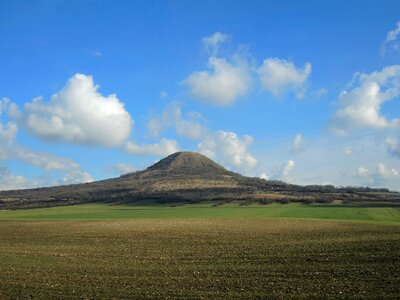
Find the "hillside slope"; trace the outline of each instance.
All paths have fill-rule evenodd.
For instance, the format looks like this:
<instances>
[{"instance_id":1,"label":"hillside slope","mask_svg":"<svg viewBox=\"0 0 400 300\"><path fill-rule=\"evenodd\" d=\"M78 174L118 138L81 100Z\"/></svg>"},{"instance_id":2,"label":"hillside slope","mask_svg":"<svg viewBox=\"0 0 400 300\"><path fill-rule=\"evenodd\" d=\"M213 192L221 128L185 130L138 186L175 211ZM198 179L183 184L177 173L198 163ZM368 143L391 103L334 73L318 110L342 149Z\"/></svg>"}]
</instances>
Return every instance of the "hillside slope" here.
<instances>
[{"instance_id":1,"label":"hillside slope","mask_svg":"<svg viewBox=\"0 0 400 300\"><path fill-rule=\"evenodd\" d=\"M175 202L194 202L214 200L223 201L230 201L235 200L269 202L276 201L328 202L334 200L367 201L400 201L400 194L391 192L384 189L354 188L336 188L332 186L301 186L288 184L278 181L268 181L260 178L246 177L228 170L201 154L192 152L177 152L161 160L155 164L142 171L131 173L116 178L88 183L23 190L4 191L0 192L0 208L6 209L42 207L97 202L102 202L119 204L124 203L132 203L140 201Z\"/></svg>"}]
</instances>

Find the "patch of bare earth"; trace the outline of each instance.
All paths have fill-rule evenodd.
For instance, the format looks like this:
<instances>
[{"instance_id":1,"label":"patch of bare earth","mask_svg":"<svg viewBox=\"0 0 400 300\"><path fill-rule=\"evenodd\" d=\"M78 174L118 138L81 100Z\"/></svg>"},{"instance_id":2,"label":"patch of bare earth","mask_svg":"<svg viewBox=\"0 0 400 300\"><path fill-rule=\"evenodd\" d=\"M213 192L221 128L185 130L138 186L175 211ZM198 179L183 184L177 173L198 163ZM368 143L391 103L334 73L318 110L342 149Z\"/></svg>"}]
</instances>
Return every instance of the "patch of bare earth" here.
<instances>
[{"instance_id":1,"label":"patch of bare earth","mask_svg":"<svg viewBox=\"0 0 400 300\"><path fill-rule=\"evenodd\" d=\"M0 298L131 298L283 298L397 298L400 294L400 280L398 271L400 266L400 227L317 221L283 220L181 219L177 220L97 221L51 221L29 222L1 221L0 226Z\"/></svg>"}]
</instances>

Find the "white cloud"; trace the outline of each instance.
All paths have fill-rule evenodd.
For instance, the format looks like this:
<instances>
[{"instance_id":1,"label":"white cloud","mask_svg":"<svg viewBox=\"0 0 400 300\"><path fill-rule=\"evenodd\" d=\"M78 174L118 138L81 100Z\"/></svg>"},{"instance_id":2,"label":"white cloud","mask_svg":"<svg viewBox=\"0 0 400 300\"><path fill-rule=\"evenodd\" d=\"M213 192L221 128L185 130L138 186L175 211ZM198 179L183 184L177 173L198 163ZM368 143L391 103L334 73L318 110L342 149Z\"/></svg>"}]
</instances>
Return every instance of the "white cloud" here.
<instances>
[{"instance_id":1,"label":"white cloud","mask_svg":"<svg viewBox=\"0 0 400 300\"><path fill-rule=\"evenodd\" d=\"M3 147L12 143L14 140L18 130L18 125L14 122L10 121L5 124L2 123L4 122L0 122L0 143ZM0 101L0 117L4 112L8 113L10 107L15 104L11 102L8 98L2 98ZM1 154L1 149L0 152Z\"/></svg>"},{"instance_id":2,"label":"white cloud","mask_svg":"<svg viewBox=\"0 0 400 300\"><path fill-rule=\"evenodd\" d=\"M259 178L267 180L270 178L268 177L270 176L266 175L266 173L261 173L259 177Z\"/></svg>"},{"instance_id":3,"label":"white cloud","mask_svg":"<svg viewBox=\"0 0 400 300\"><path fill-rule=\"evenodd\" d=\"M74 170L68 173L59 180L54 180L45 176L33 179L29 179L23 176L18 175L14 175L7 167L0 166L0 190L5 190L24 189L40 187L61 185L82 183L89 182L93 181L93 177L89 173L82 171L78 170Z\"/></svg>"},{"instance_id":4,"label":"white cloud","mask_svg":"<svg viewBox=\"0 0 400 300\"><path fill-rule=\"evenodd\" d=\"M398 178L399 172L394 168L388 168L384 163L379 163L373 171L365 167L360 166L357 171L357 176L362 179L362 185L369 186L375 186L375 187L391 185L392 183L397 181L397 176Z\"/></svg>"},{"instance_id":5,"label":"white cloud","mask_svg":"<svg viewBox=\"0 0 400 300\"><path fill-rule=\"evenodd\" d=\"M312 67L310 63L306 63L302 69L297 67L291 62L277 58L269 58L264 60L263 65L256 70L260 78L262 87L276 97L279 97L288 92L294 92L298 98L303 98L307 87L307 81L311 73Z\"/></svg>"},{"instance_id":6,"label":"white cloud","mask_svg":"<svg viewBox=\"0 0 400 300\"><path fill-rule=\"evenodd\" d=\"M215 33L202 39L202 42L206 50L210 52L214 55L218 52L220 44L225 42L229 40L229 36L223 33L219 32L215 32Z\"/></svg>"},{"instance_id":7,"label":"white cloud","mask_svg":"<svg viewBox=\"0 0 400 300\"><path fill-rule=\"evenodd\" d=\"M388 33L386 38L385 42L389 42L394 41L397 39L400 34L400 21L396 24L396 28Z\"/></svg>"},{"instance_id":8,"label":"white cloud","mask_svg":"<svg viewBox=\"0 0 400 300\"><path fill-rule=\"evenodd\" d=\"M10 99L6 98L3 97L0 101L0 115L6 111L9 103L10 103Z\"/></svg>"},{"instance_id":9,"label":"white cloud","mask_svg":"<svg viewBox=\"0 0 400 300\"><path fill-rule=\"evenodd\" d=\"M225 165L234 167L238 169L246 171L255 167L258 161L253 156L248 153L248 147L252 144L253 140L251 136L247 135L243 136L242 138L238 137L236 133L219 130L221 131L211 132L204 136L198 146L199 151L205 155L218 161Z\"/></svg>"},{"instance_id":10,"label":"white cloud","mask_svg":"<svg viewBox=\"0 0 400 300\"><path fill-rule=\"evenodd\" d=\"M400 190L400 180L399 176L394 176L383 178L378 174L378 164L382 163L389 169L395 169L398 173L400 170L400 159L396 159L387 155L386 136L365 133L361 133L347 138L332 136L327 136L311 137L307 138L307 146L303 151L296 153L296 158L288 157L288 153L287 149L291 147L292 140L283 139L269 140L266 147L255 149L259 163L255 169L257 175L264 172L269 175L270 179L280 179L292 183L306 185L331 183L338 186L359 186L386 187L395 190ZM288 159L293 159L296 165L289 174L288 178L283 178L282 174L283 166ZM357 173L360 166L369 170L367 175L361 176ZM344 149L351 150L352 155L345 155ZM256 145L261 147L261 142Z\"/></svg>"},{"instance_id":11,"label":"white cloud","mask_svg":"<svg viewBox=\"0 0 400 300\"><path fill-rule=\"evenodd\" d=\"M127 153L137 155L147 155L162 156L166 156L179 151L179 148L176 141L164 138L162 138L159 143L139 145L133 141L128 141L125 146L124 149Z\"/></svg>"},{"instance_id":12,"label":"white cloud","mask_svg":"<svg viewBox=\"0 0 400 300\"><path fill-rule=\"evenodd\" d=\"M38 167L44 170L49 171L59 170L63 171L75 169L79 168L79 164L69 159L59 157L46 153L34 151L21 146L16 143L15 139L18 129L18 125L12 121L8 121L5 126L1 121L0 124L0 159L3 160L15 159L23 161L33 166ZM15 104L6 99L2 99L0 102L0 115L1 117L1 112L10 111L10 107L14 108Z\"/></svg>"},{"instance_id":13,"label":"white cloud","mask_svg":"<svg viewBox=\"0 0 400 300\"><path fill-rule=\"evenodd\" d=\"M202 120L201 114L194 112L189 113L187 116L184 116L179 106L173 104L168 106L160 115L156 115L151 118L148 122L147 127L150 135L154 137L158 137L161 133L163 131L170 127L175 127L177 133L182 136L192 139L198 139L205 135L207 130L198 120Z\"/></svg>"},{"instance_id":14,"label":"white cloud","mask_svg":"<svg viewBox=\"0 0 400 300\"><path fill-rule=\"evenodd\" d=\"M61 184L74 184L91 182L94 180L92 176L88 173L83 171L77 170L76 170L66 174L62 179Z\"/></svg>"},{"instance_id":15,"label":"white cloud","mask_svg":"<svg viewBox=\"0 0 400 300\"><path fill-rule=\"evenodd\" d=\"M35 181L31 181L26 178L22 176L12 174L10 170L6 167L4 166L0 166L0 190L10 190L28 188L36 187L39 183Z\"/></svg>"},{"instance_id":16,"label":"white cloud","mask_svg":"<svg viewBox=\"0 0 400 300\"><path fill-rule=\"evenodd\" d=\"M203 120L202 116L195 112L192 112L186 115L182 113L181 108L176 105L170 105L159 115L153 116L148 123L148 129L151 135L158 136L164 130L174 127L178 135L194 140L199 141L198 150L205 155L223 164L228 167L243 171L247 171L251 169L256 165L257 161L249 152L249 147L253 141L252 137L248 135L240 137L235 133L221 130L219 131L212 131L200 122Z\"/></svg>"},{"instance_id":17,"label":"white cloud","mask_svg":"<svg viewBox=\"0 0 400 300\"><path fill-rule=\"evenodd\" d=\"M5 125L0 121L0 160L11 160L13 159L20 160L32 166L37 167L48 172L57 171L69 172L60 181L36 179L34 180L28 179L22 176L12 174L7 167L0 167L0 190L6 190L28 188L43 186L75 183L88 182L93 180L89 173L79 170L80 166L79 164L70 159L55 156L47 153L39 152L26 148L16 143L15 139L18 130L18 126L14 121L9 121ZM15 104L4 98L0 102L0 117L3 112L7 112L8 116L16 117L19 112Z\"/></svg>"},{"instance_id":18,"label":"white cloud","mask_svg":"<svg viewBox=\"0 0 400 300\"><path fill-rule=\"evenodd\" d=\"M236 63L229 63L226 59L213 56L209 58L208 64L212 71L198 71L191 74L184 82L188 86L191 96L197 99L207 102L220 105L226 105L231 104L236 101L239 97L244 96L250 88L250 83L251 79L247 63L242 60L237 60Z\"/></svg>"},{"instance_id":19,"label":"white cloud","mask_svg":"<svg viewBox=\"0 0 400 300\"><path fill-rule=\"evenodd\" d=\"M378 173L381 177L385 178L394 176L398 176L398 171L396 169L392 168L393 169L388 169L384 164L380 163L378 166Z\"/></svg>"},{"instance_id":20,"label":"white cloud","mask_svg":"<svg viewBox=\"0 0 400 300\"><path fill-rule=\"evenodd\" d=\"M289 159L285 163L278 167L270 167L268 168L270 171L272 175L270 176L266 176L266 174L262 173L260 177L260 178L264 178L261 176L265 175L267 180L269 179L276 180L286 180L291 179L290 174L295 167L296 165L294 161Z\"/></svg>"},{"instance_id":21,"label":"white cloud","mask_svg":"<svg viewBox=\"0 0 400 300\"><path fill-rule=\"evenodd\" d=\"M282 171L281 173L283 177L287 177L292 170L295 166L295 162L292 160L288 160L284 166L282 167Z\"/></svg>"},{"instance_id":22,"label":"white cloud","mask_svg":"<svg viewBox=\"0 0 400 300\"><path fill-rule=\"evenodd\" d=\"M9 159L18 159L23 161L31 165L47 171L55 171L53 170L66 171L80 168L79 167L79 164L70 159L59 157L46 153L33 151L33 150L22 147L18 145L13 145L9 151Z\"/></svg>"},{"instance_id":23,"label":"white cloud","mask_svg":"<svg viewBox=\"0 0 400 300\"><path fill-rule=\"evenodd\" d=\"M13 142L15 137L18 130L18 129L17 125L13 122L7 122L5 125L1 123L0 124L0 141L6 145L7 145Z\"/></svg>"},{"instance_id":24,"label":"white cloud","mask_svg":"<svg viewBox=\"0 0 400 300\"><path fill-rule=\"evenodd\" d=\"M396 52L400 51L400 44L399 40L400 32L400 21L396 23L396 28L390 31L387 35L385 40L382 45L381 50L381 55L384 56L387 52L391 50L395 52Z\"/></svg>"},{"instance_id":25,"label":"white cloud","mask_svg":"<svg viewBox=\"0 0 400 300\"><path fill-rule=\"evenodd\" d=\"M240 49L229 59L225 58L218 54L220 45L228 40L230 36L216 31L213 35L203 38L202 41L205 48L210 54L208 62L209 70L198 71L194 72L182 82L188 87L190 95L194 98L217 105L228 105L233 103L239 98L245 95L249 92L252 81L253 72L255 71L259 77L262 88L268 91L277 98L293 91L298 98L304 98L308 85L308 79L312 71L312 67L311 63L306 63L302 68L295 66L292 62L277 58L266 58L261 66L256 70L251 66L253 60L250 54L245 51L242 54ZM315 94L316 97L324 97L327 93L327 89L320 89Z\"/></svg>"},{"instance_id":26,"label":"white cloud","mask_svg":"<svg viewBox=\"0 0 400 300\"><path fill-rule=\"evenodd\" d=\"M400 93L400 65L393 65L382 69L381 71L373 72L369 74L359 73L355 73L353 84L357 84L349 91L343 91L339 98L339 103L340 107L333 116L330 122L331 127L338 135L346 135L356 130L367 129L400 129L400 119L396 118L391 120L388 120L380 114L381 105L385 102L396 98Z\"/></svg>"},{"instance_id":27,"label":"white cloud","mask_svg":"<svg viewBox=\"0 0 400 300\"><path fill-rule=\"evenodd\" d=\"M25 105L25 111L23 117L23 122L26 128L32 133L46 140L61 141L66 141L86 145L97 145L111 147L120 146L127 140L130 134L133 121L131 117L115 94L104 96L100 94L97 90L99 86L94 84L92 77L81 74L77 74L71 78L62 90L52 96L49 102L44 101L41 97L35 98L32 102Z\"/></svg>"},{"instance_id":28,"label":"white cloud","mask_svg":"<svg viewBox=\"0 0 400 300\"><path fill-rule=\"evenodd\" d=\"M386 145L387 143L389 153L393 156L399 158L400 158L400 141L398 138L388 137L386 140Z\"/></svg>"},{"instance_id":29,"label":"white cloud","mask_svg":"<svg viewBox=\"0 0 400 300\"><path fill-rule=\"evenodd\" d=\"M6 115L12 118L17 119L20 117L20 112L16 104L10 101L10 99L6 98L3 97L0 101L0 115L4 113L8 114Z\"/></svg>"},{"instance_id":30,"label":"white cloud","mask_svg":"<svg viewBox=\"0 0 400 300\"><path fill-rule=\"evenodd\" d=\"M300 133L298 133L294 138L292 144L292 151L296 152L302 149L303 145L303 135Z\"/></svg>"},{"instance_id":31,"label":"white cloud","mask_svg":"<svg viewBox=\"0 0 400 300\"><path fill-rule=\"evenodd\" d=\"M0 137L1 150L0 148L0 160L8 160L15 159L20 160L28 164L46 171L64 171L71 170L79 168L79 164L70 159L59 157L46 153L33 151L33 150L22 147L20 145L13 143L7 145L3 143Z\"/></svg>"},{"instance_id":32,"label":"white cloud","mask_svg":"<svg viewBox=\"0 0 400 300\"><path fill-rule=\"evenodd\" d=\"M357 174L362 177L367 176L369 172L370 171L366 168L362 166L360 166L357 171Z\"/></svg>"}]
</instances>

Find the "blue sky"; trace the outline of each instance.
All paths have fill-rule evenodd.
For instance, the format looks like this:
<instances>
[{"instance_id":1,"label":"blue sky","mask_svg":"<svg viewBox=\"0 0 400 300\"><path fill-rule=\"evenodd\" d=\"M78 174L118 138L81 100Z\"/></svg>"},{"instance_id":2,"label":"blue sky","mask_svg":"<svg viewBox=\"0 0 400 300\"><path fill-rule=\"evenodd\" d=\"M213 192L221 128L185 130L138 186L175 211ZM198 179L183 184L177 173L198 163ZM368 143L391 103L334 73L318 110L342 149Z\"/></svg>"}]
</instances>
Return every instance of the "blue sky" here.
<instances>
[{"instance_id":1,"label":"blue sky","mask_svg":"<svg viewBox=\"0 0 400 300\"><path fill-rule=\"evenodd\" d=\"M325 184L383 186L400 190L400 7L399 1L247 1L126 1L0 1L0 189L6 189L82 182L112 177L129 171L142 169L170 153L180 150L199 151L229 168L247 175L304 184Z\"/></svg>"}]
</instances>

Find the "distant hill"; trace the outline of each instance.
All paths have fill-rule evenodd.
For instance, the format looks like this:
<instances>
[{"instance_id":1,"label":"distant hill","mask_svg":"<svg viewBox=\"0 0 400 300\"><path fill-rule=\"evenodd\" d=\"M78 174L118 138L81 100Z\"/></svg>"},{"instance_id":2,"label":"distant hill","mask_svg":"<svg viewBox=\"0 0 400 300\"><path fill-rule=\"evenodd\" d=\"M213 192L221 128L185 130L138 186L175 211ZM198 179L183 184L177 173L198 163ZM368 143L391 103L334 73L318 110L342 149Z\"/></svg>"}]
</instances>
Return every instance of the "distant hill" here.
<instances>
[{"instance_id":1,"label":"distant hill","mask_svg":"<svg viewBox=\"0 0 400 300\"><path fill-rule=\"evenodd\" d=\"M254 177L246 177L228 170L201 154L192 152L176 152L144 170L123 175L118 178L103 180L89 183L41 188L21 190L4 191L0 192L0 209L9 209L43 207L98 202L103 202L116 204L142 202L178 203L208 201L215 201L226 202L236 200L243 201L244 204L254 202L266 203L275 202L304 202L308 203L337 201L335 203L354 201L370 201L400 202L400 193L391 192L386 189L359 188L355 187L337 188L333 186L302 186L289 184L279 181L269 181Z\"/></svg>"}]
</instances>

